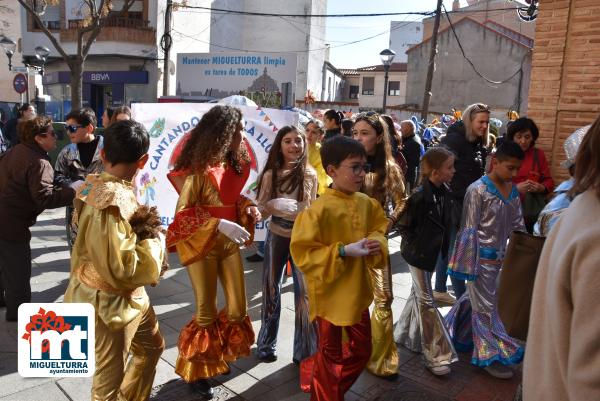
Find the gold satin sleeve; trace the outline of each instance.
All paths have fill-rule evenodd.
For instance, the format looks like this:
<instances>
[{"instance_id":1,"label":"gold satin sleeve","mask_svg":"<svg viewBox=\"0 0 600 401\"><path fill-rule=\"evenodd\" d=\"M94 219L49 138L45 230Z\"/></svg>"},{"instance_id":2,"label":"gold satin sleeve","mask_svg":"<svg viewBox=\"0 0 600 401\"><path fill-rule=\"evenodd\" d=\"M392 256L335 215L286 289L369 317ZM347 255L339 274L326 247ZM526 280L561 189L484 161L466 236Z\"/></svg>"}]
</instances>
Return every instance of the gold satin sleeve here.
<instances>
[{"instance_id":1,"label":"gold satin sleeve","mask_svg":"<svg viewBox=\"0 0 600 401\"><path fill-rule=\"evenodd\" d=\"M403 211L405 210L408 198L405 185L402 180L395 184L390 195L394 206L393 210L389 216L395 223L399 218Z\"/></svg>"},{"instance_id":2,"label":"gold satin sleeve","mask_svg":"<svg viewBox=\"0 0 600 401\"><path fill-rule=\"evenodd\" d=\"M339 246L345 245L341 242L336 242L326 246L322 241L319 229L319 221L316 215L312 213L311 209L307 209L299 214L295 221L292 233L290 248L292 257L296 264L308 279L330 283L334 281L343 273L347 266L343 259L339 254Z\"/></svg>"},{"instance_id":3,"label":"gold satin sleeve","mask_svg":"<svg viewBox=\"0 0 600 401\"><path fill-rule=\"evenodd\" d=\"M111 207L101 210L86 205L79 214L79 238L84 239L76 241L71 258L71 276L64 298L65 302L74 302L89 303L93 305L100 319L112 330L122 329L137 317L149 302L148 297L142 287L140 291L135 291L130 298L103 291L87 286L79 281L77 271L83 264L91 263L100 277L113 288L128 291L158 281L164 253L163 247L159 239L148 239L136 243L136 237L128 223L121 217L117 208Z\"/></svg>"},{"instance_id":4,"label":"gold satin sleeve","mask_svg":"<svg viewBox=\"0 0 600 401\"><path fill-rule=\"evenodd\" d=\"M381 247L381 253L375 255L365 256L365 262L368 268L381 269L387 266L388 260L388 243L385 235L387 231L388 220L383 209L377 200L373 198L369 198L371 205L371 217L368 221L368 227L367 232L371 233L366 237L369 239L375 240L379 242Z\"/></svg>"},{"instance_id":5,"label":"gold satin sleeve","mask_svg":"<svg viewBox=\"0 0 600 401\"><path fill-rule=\"evenodd\" d=\"M194 227L195 231L192 235L185 239L177 242L175 246L181 262L184 265L188 265L204 257L214 245L217 237L217 229L220 219L205 215L206 221L202 226ZM176 208L176 213L188 208L192 208L199 205L223 206L218 191L210 183L205 175L192 174L187 177L181 191Z\"/></svg>"},{"instance_id":6,"label":"gold satin sleeve","mask_svg":"<svg viewBox=\"0 0 600 401\"><path fill-rule=\"evenodd\" d=\"M85 247L84 253L92 264L97 272L108 284L117 289L132 290L138 287L157 282L159 278L164 252L160 239L147 239L139 242L129 223L122 219L117 209L113 207L101 210L86 206L79 217L79 235L83 235L85 241L77 242L81 247Z\"/></svg>"},{"instance_id":7,"label":"gold satin sleeve","mask_svg":"<svg viewBox=\"0 0 600 401\"><path fill-rule=\"evenodd\" d=\"M309 145L308 150L308 159L309 163L314 169L316 171L318 184L317 195L322 195L331 183L331 178L327 174L322 164L320 153L320 147L313 145Z\"/></svg>"}]
</instances>

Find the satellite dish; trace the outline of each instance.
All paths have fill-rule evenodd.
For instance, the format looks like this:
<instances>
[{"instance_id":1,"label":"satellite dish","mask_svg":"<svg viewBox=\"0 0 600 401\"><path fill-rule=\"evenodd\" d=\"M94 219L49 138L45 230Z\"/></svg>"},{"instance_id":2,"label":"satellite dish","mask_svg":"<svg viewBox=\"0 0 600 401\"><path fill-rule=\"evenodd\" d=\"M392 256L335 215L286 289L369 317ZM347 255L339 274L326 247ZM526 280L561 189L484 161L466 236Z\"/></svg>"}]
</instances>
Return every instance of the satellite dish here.
<instances>
[{"instance_id":1,"label":"satellite dish","mask_svg":"<svg viewBox=\"0 0 600 401\"><path fill-rule=\"evenodd\" d=\"M537 18L539 9L538 4L538 0L525 0L530 5L527 7L521 7L517 9L517 13L520 19L525 22L532 22Z\"/></svg>"},{"instance_id":2,"label":"satellite dish","mask_svg":"<svg viewBox=\"0 0 600 401\"><path fill-rule=\"evenodd\" d=\"M168 70L170 75L175 75L175 65L173 61L171 60L169 60L168 66Z\"/></svg>"}]
</instances>

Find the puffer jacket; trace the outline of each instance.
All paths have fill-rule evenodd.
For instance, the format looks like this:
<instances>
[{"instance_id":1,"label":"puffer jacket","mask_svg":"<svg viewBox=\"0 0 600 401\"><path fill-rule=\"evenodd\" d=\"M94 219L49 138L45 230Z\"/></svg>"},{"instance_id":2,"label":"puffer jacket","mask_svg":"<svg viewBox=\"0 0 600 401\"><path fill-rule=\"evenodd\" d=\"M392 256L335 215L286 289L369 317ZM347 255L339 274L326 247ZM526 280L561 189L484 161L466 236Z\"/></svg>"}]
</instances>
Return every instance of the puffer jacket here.
<instances>
[{"instance_id":1,"label":"puffer jacket","mask_svg":"<svg viewBox=\"0 0 600 401\"><path fill-rule=\"evenodd\" d=\"M452 196L462 204L468 186L483 176L485 172L485 166L487 155L487 150L480 139L474 142L469 142L466 138L466 133L464 124L461 120L448 127L447 133L441 140L441 144L453 152L456 156L455 163L456 172L450 186Z\"/></svg>"}]
</instances>

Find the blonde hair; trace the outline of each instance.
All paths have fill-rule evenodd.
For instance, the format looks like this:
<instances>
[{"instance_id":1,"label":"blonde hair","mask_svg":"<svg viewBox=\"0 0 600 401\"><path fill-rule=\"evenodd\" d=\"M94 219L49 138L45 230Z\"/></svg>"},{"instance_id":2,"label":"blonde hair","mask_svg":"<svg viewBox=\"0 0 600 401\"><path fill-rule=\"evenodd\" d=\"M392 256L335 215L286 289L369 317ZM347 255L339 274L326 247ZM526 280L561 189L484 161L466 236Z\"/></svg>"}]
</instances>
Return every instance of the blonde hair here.
<instances>
[{"instance_id":1,"label":"blonde hair","mask_svg":"<svg viewBox=\"0 0 600 401\"><path fill-rule=\"evenodd\" d=\"M473 136L471 124L477 114L482 113L486 113L490 115L490 110L488 106L482 103L476 103L468 106L464 111L462 116L465 129L466 139L473 143L477 138ZM488 129L482 138L483 145L488 146L489 126L488 124Z\"/></svg>"},{"instance_id":2,"label":"blonde hair","mask_svg":"<svg viewBox=\"0 0 600 401\"><path fill-rule=\"evenodd\" d=\"M454 153L447 149L442 147L434 147L429 149L428 149L422 157L420 162L421 180L422 181L430 177L434 170L440 169L445 162L451 157L454 157Z\"/></svg>"}]
</instances>

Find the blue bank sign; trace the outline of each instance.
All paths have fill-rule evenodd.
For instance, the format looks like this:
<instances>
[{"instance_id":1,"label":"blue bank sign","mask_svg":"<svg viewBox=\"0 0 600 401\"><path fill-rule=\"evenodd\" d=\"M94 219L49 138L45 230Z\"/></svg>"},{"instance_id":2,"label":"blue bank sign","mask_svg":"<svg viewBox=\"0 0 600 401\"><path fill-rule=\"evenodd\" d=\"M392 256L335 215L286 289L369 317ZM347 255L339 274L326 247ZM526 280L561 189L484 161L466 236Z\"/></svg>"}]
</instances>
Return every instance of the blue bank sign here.
<instances>
[{"instance_id":1,"label":"blue bank sign","mask_svg":"<svg viewBox=\"0 0 600 401\"><path fill-rule=\"evenodd\" d=\"M83 84L148 84L148 71L87 71L83 73ZM61 83L70 83L71 77L71 73L67 71L60 71L58 72L51 72L44 75L43 80L43 84L45 85Z\"/></svg>"}]
</instances>

